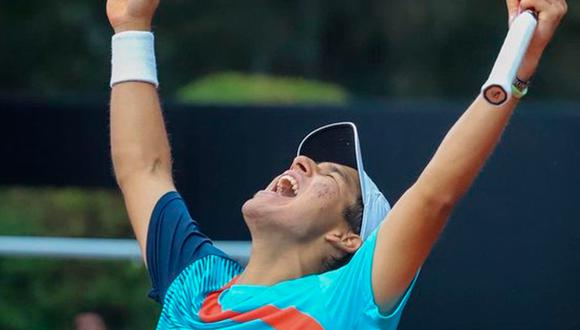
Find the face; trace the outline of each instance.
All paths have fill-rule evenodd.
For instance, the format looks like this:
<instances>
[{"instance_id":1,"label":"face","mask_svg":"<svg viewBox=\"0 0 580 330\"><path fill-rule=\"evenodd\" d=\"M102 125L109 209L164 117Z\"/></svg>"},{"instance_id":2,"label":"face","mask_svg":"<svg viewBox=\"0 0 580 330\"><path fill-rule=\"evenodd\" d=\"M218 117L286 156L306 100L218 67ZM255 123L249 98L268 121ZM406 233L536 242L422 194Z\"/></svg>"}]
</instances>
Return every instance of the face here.
<instances>
[{"instance_id":1,"label":"face","mask_svg":"<svg viewBox=\"0 0 580 330\"><path fill-rule=\"evenodd\" d=\"M329 231L340 227L349 228L342 212L346 207L352 205L361 193L357 171L349 167L334 163L316 163L310 158L301 155L293 161L291 168L275 178L265 189L260 191L244 204L242 211L253 237L262 233L270 235L278 232L291 239L298 241L310 241L318 238Z\"/></svg>"}]
</instances>

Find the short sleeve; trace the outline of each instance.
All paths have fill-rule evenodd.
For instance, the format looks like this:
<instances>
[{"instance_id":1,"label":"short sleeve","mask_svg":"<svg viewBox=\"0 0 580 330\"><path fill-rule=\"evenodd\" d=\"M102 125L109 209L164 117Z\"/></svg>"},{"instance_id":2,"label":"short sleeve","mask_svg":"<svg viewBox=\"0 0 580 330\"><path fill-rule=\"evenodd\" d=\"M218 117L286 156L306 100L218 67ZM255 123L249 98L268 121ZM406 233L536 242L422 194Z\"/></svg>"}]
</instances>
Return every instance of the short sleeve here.
<instances>
[{"instance_id":1,"label":"short sleeve","mask_svg":"<svg viewBox=\"0 0 580 330\"><path fill-rule=\"evenodd\" d=\"M381 313L375 302L372 290L372 267L378 227L365 241L347 265L333 272L326 273L332 278L333 301L342 301L342 304L331 303L328 308L332 309L332 315L339 315L344 316L344 320L336 320L339 324L348 325L348 329L396 329L402 313L417 278L418 272L408 288L392 311L392 312L386 315Z\"/></svg>"},{"instance_id":2,"label":"short sleeve","mask_svg":"<svg viewBox=\"0 0 580 330\"><path fill-rule=\"evenodd\" d=\"M164 300L165 294L172 282L186 267L195 261L209 255L214 255L229 258L224 252L215 247L209 238L200 231L198 223L192 219L182 198L178 193L173 191L167 193L160 198L153 210L148 229L146 251L147 266L152 284L152 289L148 296L161 304Z\"/></svg>"}]
</instances>

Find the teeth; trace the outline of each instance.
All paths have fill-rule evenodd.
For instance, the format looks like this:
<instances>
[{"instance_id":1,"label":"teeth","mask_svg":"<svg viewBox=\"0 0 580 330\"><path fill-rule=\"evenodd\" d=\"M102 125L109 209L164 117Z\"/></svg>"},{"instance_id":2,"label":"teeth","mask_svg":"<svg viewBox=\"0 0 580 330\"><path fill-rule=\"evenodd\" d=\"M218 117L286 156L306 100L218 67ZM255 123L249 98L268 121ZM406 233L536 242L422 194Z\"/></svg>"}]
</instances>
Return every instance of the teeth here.
<instances>
[{"instance_id":1,"label":"teeth","mask_svg":"<svg viewBox=\"0 0 580 330\"><path fill-rule=\"evenodd\" d=\"M276 185L276 191L280 193L281 194L283 190L289 190L290 187L291 189L293 194L297 196L298 186L298 182L291 176L287 175L283 175L278 181Z\"/></svg>"}]
</instances>

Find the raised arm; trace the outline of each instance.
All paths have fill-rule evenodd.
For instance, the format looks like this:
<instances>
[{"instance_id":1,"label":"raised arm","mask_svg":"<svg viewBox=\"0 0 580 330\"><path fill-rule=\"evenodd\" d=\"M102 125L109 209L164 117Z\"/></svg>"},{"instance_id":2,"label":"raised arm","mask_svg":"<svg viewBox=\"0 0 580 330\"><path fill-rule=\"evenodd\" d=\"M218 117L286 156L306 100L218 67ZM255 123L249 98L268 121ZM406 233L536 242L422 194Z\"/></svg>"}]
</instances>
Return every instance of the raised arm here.
<instances>
[{"instance_id":1,"label":"raised arm","mask_svg":"<svg viewBox=\"0 0 580 330\"><path fill-rule=\"evenodd\" d=\"M156 87L154 83L137 81L123 81L112 85L110 110L111 140L111 151L115 175L124 197L129 218L144 257L145 255L147 230L151 214L157 200L165 193L174 189L172 177L170 145L168 141ZM127 31L150 31L152 17L158 4L158 0L107 0L107 15L116 34ZM131 65L131 63L115 63L114 65ZM124 70L123 66L117 69Z\"/></svg>"},{"instance_id":2,"label":"raised arm","mask_svg":"<svg viewBox=\"0 0 580 330\"><path fill-rule=\"evenodd\" d=\"M376 302L385 312L391 310L396 304L425 260L446 222L453 208L469 188L497 143L518 102L514 97L499 108L488 103L482 96L478 96L472 104L449 131L433 157L413 186L409 188L395 205L378 233L373 265L372 284ZM534 72L542 53L567 10L566 0L507 0L510 17L514 15L518 9L533 9L539 13L538 26L518 74L519 79L528 80Z\"/></svg>"}]
</instances>

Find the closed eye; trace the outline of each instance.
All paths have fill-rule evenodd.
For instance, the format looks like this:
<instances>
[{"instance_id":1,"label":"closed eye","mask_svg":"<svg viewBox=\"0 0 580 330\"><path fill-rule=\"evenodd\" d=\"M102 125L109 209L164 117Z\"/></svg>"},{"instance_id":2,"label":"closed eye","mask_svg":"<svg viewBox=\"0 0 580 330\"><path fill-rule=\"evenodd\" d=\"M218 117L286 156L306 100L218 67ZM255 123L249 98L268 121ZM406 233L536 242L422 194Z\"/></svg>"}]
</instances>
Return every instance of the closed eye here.
<instances>
[{"instance_id":1,"label":"closed eye","mask_svg":"<svg viewBox=\"0 0 580 330\"><path fill-rule=\"evenodd\" d=\"M335 166L333 165L328 165L325 170L326 174L324 175L332 177L338 184L339 178L338 180L334 174L339 175L342 181L346 181L346 180L343 173Z\"/></svg>"},{"instance_id":2,"label":"closed eye","mask_svg":"<svg viewBox=\"0 0 580 330\"><path fill-rule=\"evenodd\" d=\"M326 176L331 177L336 183L339 187L342 180L337 177L337 175L340 176L335 170L329 170L331 171L327 172Z\"/></svg>"}]
</instances>

